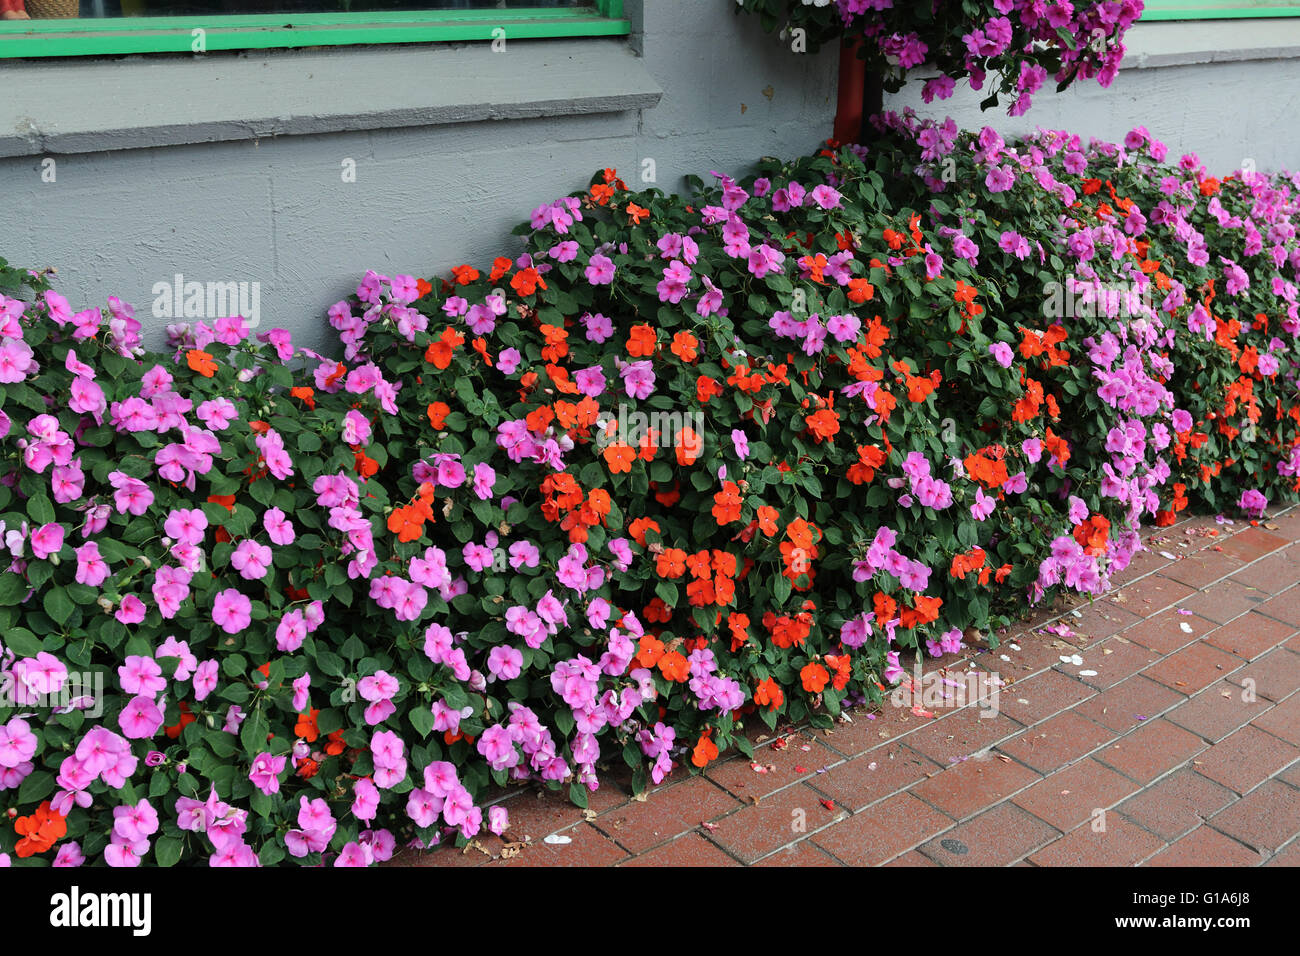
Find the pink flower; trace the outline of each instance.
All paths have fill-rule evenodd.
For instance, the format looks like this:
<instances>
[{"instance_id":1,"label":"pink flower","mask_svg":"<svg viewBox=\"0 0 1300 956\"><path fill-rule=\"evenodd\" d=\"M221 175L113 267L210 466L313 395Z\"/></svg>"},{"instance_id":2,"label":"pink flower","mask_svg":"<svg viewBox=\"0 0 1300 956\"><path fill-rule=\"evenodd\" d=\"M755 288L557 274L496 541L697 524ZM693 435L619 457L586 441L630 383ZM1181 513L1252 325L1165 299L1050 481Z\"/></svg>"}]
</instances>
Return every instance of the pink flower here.
<instances>
[{"instance_id":1,"label":"pink flower","mask_svg":"<svg viewBox=\"0 0 1300 956\"><path fill-rule=\"evenodd\" d=\"M78 561L75 580L79 583L92 587L98 587L109 576L109 567L100 555L97 542L91 541L74 550Z\"/></svg>"},{"instance_id":2,"label":"pink flower","mask_svg":"<svg viewBox=\"0 0 1300 956\"><path fill-rule=\"evenodd\" d=\"M115 613L116 620L128 625L138 624L143 621L146 614L146 607L140 598L132 594L126 594L122 599L120 607Z\"/></svg>"},{"instance_id":3,"label":"pink flower","mask_svg":"<svg viewBox=\"0 0 1300 956\"><path fill-rule=\"evenodd\" d=\"M198 665L193 675L192 682L194 688L196 701L201 702L207 698L216 687L218 680L218 663L214 660L206 660Z\"/></svg>"},{"instance_id":4,"label":"pink flower","mask_svg":"<svg viewBox=\"0 0 1300 956\"><path fill-rule=\"evenodd\" d=\"M44 560L60 551L63 545L64 537L64 529L61 524L49 523L44 525L32 534L30 541L33 553L36 558Z\"/></svg>"},{"instance_id":5,"label":"pink flower","mask_svg":"<svg viewBox=\"0 0 1300 956\"><path fill-rule=\"evenodd\" d=\"M163 525L166 534L180 544L196 546L202 543L208 523L207 517L201 509L182 509L171 510Z\"/></svg>"},{"instance_id":6,"label":"pink flower","mask_svg":"<svg viewBox=\"0 0 1300 956\"><path fill-rule=\"evenodd\" d=\"M1014 354L1010 346L1004 342L995 342L989 346L988 350L1001 367L1008 368L1012 365L1014 358Z\"/></svg>"},{"instance_id":7,"label":"pink flower","mask_svg":"<svg viewBox=\"0 0 1300 956\"><path fill-rule=\"evenodd\" d=\"M491 650L488 657L488 671L497 678L503 680L512 680L520 675L523 663L523 657L521 651L506 645L498 645Z\"/></svg>"},{"instance_id":8,"label":"pink flower","mask_svg":"<svg viewBox=\"0 0 1300 956\"><path fill-rule=\"evenodd\" d=\"M164 715L151 697L140 695L130 699L119 715L118 721L124 735L129 739L144 739L153 737L162 725Z\"/></svg>"},{"instance_id":9,"label":"pink flower","mask_svg":"<svg viewBox=\"0 0 1300 956\"><path fill-rule=\"evenodd\" d=\"M244 539L236 548L230 558L231 565L247 580L259 580L265 576L272 562L272 553L271 549L250 539Z\"/></svg>"},{"instance_id":10,"label":"pink flower","mask_svg":"<svg viewBox=\"0 0 1300 956\"><path fill-rule=\"evenodd\" d=\"M296 532L292 523L281 509L277 507L273 507L264 514L263 525L270 539L274 544L282 546L292 544L296 537Z\"/></svg>"},{"instance_id":11,"label":"pink flower","mask_svg":"<svg viewBox=\"0 0 1300 956\"><path fill-rule=\"evenodd\" d=\"M247 628L251 621L251 600L236 589L229 588L218 593L214 601L212 613L213 621L228 634L236 634Z\"/></svg>"},{"instance_id":12,"label":"pink flower","mask_svg":"<svg viewBox=\"0 0 1300 956\"><path fill-rule=\"evenodd\" d=\"M274 756L268 752L263 752L254 759L249 775L249 779L260 791L268 796L279 792L280 786L278 775L283 772L286 762L286 756Z\"/></svg>"},{"instance_id":13,"label":"pink flower","mask_svg":"<svg viewBox=\"0 0 1300 956\"><path fill-rule=\"evenodd\" d=\"M117 669L121 686L126 693L134 695L146 695L152 698L167 688L167 681L162 676L162 668L152 657L132 655L125 658L124 664Z\"/></svg>"},{"instance_id":14,"label":"pink flower","mask_svg":"<svg viewBox=\"0 0 1300 956\"><path fill-rule=\"evenodd\" d=\"M606 256L598 253L592 256L585 270L585 275L591 285L606 285L611 283L615 272L614 262Z\"/></svg>"}]
</instances>

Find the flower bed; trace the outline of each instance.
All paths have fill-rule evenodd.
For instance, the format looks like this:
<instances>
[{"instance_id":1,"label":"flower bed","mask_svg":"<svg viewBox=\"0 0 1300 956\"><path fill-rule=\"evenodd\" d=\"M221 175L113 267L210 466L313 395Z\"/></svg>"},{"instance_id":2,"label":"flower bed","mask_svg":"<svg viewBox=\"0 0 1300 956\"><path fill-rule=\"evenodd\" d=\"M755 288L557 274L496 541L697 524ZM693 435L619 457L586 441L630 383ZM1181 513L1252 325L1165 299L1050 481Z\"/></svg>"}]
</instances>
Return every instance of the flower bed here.
<instances>
[{"instance_id":1,"label":"flower bed","mask_svg":"<svg viewBox=\"0 0 1300 956\"><path fill-rule=\"evenodd\" d=\"M429 843L508 827L504 810L480 805L493 784L536 778L584 803L603 762L626 761L643 787L682 762L702 768L731 744L746 750L745 722L807 719L819 725L901 677L900 652L949 652L1063 589L1099 594L1139 547L1140 520L1166 521L1192 501L1254 510L1297 489L1293 181L1254 175L1208 180L1194 159L1160 166L1162 148L1139 130L1120 148L1047 133L1012 150L996 138L892 116L872 155L827 149L793 163L767 162L743 184L718 175L682 196L632 192L608 169L582 193L539 207L519 230L524 249L437 282L367 273L353 298L330 309L340 357L299 349L282 330L252 335L239 319L169 329L169 352L146 353L129 305L76 312L40 277L0 269L0 428L8 473L0 489L9 570L0 579L1 667L13 706L0 706L0 783L16 819L0 831L0 862L362 865L390 857L397 840Z\"/></svg>"}]
</instances>

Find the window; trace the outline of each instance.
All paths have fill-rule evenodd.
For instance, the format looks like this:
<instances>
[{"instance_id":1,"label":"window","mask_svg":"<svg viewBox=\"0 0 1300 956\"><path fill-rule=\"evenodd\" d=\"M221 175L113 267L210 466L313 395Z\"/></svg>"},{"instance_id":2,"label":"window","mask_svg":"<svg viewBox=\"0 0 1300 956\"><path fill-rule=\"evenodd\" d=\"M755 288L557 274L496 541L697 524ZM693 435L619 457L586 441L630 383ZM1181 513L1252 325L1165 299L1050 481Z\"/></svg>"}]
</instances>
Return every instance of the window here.
<instances>
[{"instance_id":1,"label":"window","mask_svg":"<svg viewBox=\"0 0 1300 956\"><path fill-rule=\"evenodd\" d=\"M623 16L623 0L0 0L0 58L120 54L158 52L183 53L275 48L450 41L479 41L628 35L630 28Z\"/></svg>"},{"instance_id":2,"label":"window","mask_svg":"<svg viewBox=\"0 0 1300 956\"><path fill-rule=\"evenodd\" d=\"M1287 3L1274 0L1145 0L1142 21L1229 19L1300 16L1300 3Z\"/></svg>"}]
</instances>

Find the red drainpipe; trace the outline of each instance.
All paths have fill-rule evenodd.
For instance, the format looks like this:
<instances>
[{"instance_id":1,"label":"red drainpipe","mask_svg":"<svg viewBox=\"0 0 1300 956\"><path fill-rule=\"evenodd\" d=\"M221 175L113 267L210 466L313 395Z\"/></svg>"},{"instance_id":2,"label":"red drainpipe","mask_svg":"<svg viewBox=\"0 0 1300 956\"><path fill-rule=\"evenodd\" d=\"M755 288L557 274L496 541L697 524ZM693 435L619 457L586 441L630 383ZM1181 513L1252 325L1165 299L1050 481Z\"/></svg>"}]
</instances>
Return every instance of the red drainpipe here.
<instances>
[{"instance_id":1,"label":"red drainpipe","mask_svg":"<svg viewBox=\"0 0 1300 956\"><path fill-rule=\"evenodd\" d=\"M862 130L864 118L864 91L866 79L866 61L857 56L858 40L854 39L841 42L839 69L837 109L834 123L833 138L842 143L858 142Z\"/></svg>"}]
</instances>

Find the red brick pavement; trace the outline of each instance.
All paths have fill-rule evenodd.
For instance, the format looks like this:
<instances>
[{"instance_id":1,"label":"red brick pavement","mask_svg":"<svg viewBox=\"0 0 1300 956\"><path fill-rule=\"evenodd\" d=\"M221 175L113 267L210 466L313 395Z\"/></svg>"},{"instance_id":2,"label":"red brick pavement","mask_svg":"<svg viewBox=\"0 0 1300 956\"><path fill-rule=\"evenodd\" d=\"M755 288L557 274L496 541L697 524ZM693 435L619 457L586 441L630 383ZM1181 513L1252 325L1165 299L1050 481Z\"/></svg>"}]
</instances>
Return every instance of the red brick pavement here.
<instances>
[{"instance_id":1,"label":"red brick pavement","mask_svg":"<svg viewBox=\"0 0 1300 956\"><path fill-rule=\"evenodd\" d=\"M973 668L1002 676L997 706L934 707L935 718L918 717L907 708L859 709L827 731L790 727L758 740L754 761L733 754L696 777L681 771L638 800L618 781L606 782L583 812L555 792L515 791L502 797L512 822L505 839L485 837L464 848L401 853L394 865L604 866L609 865L764 866L961 865L1300 865L1300 508L1248 525L1197 518L1146 534L1148 550L1116 581L1121 585L1097 601L1067 600L1002 634L997 650L979 649L926 664L956 677Z\"/></svg>"}]
</instances>

